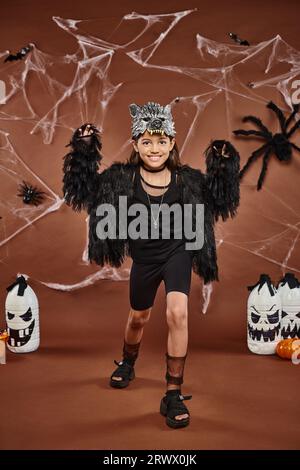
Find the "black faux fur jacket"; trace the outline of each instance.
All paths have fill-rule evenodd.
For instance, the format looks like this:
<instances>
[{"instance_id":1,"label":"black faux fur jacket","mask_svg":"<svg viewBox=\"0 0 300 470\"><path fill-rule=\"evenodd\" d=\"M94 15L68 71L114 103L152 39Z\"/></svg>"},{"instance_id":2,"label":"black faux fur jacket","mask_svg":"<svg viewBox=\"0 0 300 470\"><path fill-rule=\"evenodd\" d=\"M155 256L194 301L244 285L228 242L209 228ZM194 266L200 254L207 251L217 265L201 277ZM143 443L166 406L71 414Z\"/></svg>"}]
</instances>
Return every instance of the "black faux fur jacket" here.
<instances>
[{"instance_id":1,"label":"black faux fur jacket","mask_svg":"<svg viewBox=\"0 0 300 470\"><path fill-rule=\"evenodd\" d=\"M89 262L95 261L100 267L107 263L114 267L120 267L130 252L128 239L101 239L97 237L96 227L100 219L96 214L97 206L106 202L115 206L118 225L119 196L127 196L128 206L130 206L133 195L133 182L136 165L128 162L115 162L101 173L97 172L96 160L100 161L99 155L77 153L73 151L65 156L64 171L64 185L63 190L66 203L76 210L86 209L89 214ZM219 157L212 153L206 155L207 172L205 174L200 171L185 164L177 168L177 180L182 204L204 204L204 243L202 249L192 251L192 270L207 283L219 279L218 274L217 257L214 230L214 224L220 216L225 221L229 216L234 217L239 203L239 155L228 141L228 145L233 150L229 158ZM195 211L193 211L193 231L195 228Z\"/></svg>"}]
</instances>

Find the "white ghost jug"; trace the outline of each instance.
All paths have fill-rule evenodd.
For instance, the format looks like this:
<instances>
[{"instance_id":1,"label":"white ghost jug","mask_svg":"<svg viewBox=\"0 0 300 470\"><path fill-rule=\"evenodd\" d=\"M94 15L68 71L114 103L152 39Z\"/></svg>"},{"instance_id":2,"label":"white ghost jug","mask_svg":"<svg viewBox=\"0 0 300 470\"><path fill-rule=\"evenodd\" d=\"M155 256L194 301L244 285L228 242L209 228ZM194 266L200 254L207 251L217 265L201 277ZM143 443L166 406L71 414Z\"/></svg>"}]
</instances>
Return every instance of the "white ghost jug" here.
<instances>
[{"instance_id":1,"label":"white ghost jug","mask_svg":"<svg viewBox=\"0 0 300 470\"><path fill-rule=\"evenodd\" d=\"M287 273L279 282L278 287L278 292L281 298L282 309L281 328L281 335L283 339L294 338L300 338L300 284L298 280L293 273Z\"/></svg>"},{"instance_id":2,"label":"white ghost jug","mask_svg":"<svg viewBox=\"0 0 300 470\"><path fill-rule=\"evenodd\" d=\"M19 276L15 283L6 288L8 293L6 299L5 306L7 330L9 334L9 338L7 342L7 346L10 351L17 353L26 353L34 351L39 347L40 341L39 308L37 296L31 287L27 283L23 276Z\"/></svg>"},{"instance_id":3,"label":"white ghost jug","mask_svg":"<svg viewBox=\"0 0 300 470\"><path fill-rule=\"evenodd\" d=\"M277 345L281 338L280 330L281 312L281 302L280 295L267 274L261 274L259 282L253 286L249 286L250 294L248 298L247 313L247 341L249 350L254 353L259 354L275 354Z\"/></svg>"}]
</instances>

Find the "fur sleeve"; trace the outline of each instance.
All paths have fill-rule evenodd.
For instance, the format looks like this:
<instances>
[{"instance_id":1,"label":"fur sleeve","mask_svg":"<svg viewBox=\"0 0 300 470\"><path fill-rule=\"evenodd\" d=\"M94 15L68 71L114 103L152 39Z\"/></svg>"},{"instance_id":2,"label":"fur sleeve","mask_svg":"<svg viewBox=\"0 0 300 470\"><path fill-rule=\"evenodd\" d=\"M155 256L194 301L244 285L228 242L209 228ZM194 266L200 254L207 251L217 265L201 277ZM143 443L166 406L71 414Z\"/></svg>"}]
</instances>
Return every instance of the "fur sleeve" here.
<instances>
[{"instance_id":1,"label":"fur sleeve","mask_svg":"<svg viewBox=\"0 0 300 470\"><path fill-rule=\"evenodd\" d=\"M95 194L93 203L91 207L89 219L89 257L90 261L95 261L98 265L103 266L107 263L114 267L120 267L126 257L126 245L125 241L127 237L127 218L119 219L119 212L120 196L126 196L132 199L133 191L133 186L132 182L134 167L128 164L120 162L115 162L101 173L101 181ZM100 239L97 232L97 226L101 219L107 216L97 215L97 208L100 201L104 204L112 205L115 210L116 219L113 218L110 225L112 231L116 230L116 238L105 237ZM119 231L120 227L123 232L126 231L126 237L124 238L119 236Z\"/></svg>"},{"instance_id":2,"label":"fur sleeve","mask_svg":"<svg viewBox=\"0 0 300 470\"><path fill-rule=\"evenodd\" d=\"M206 198L214 215L216 222L220 216L225 221L229 216L234 217L238 208L240 199L239 180L240 157L236 150L230 142L222 140L214 140L205 151L207 172L205 176L206 182Z\"/></svg>"},{"instance_id":3,"label":"fur sleeve","mask_svg":"<svg viewBox=\"0 0 300 470\"><path fill-rule=\"evenodd\" d=\"M89 212L95 198L100 182L101 175L97 171L102 158L100 152L102 145L100 138L98 136L98 131L96 127L92 125L84 124L75 131L70 142L67 146L71 146L71 151L64 157L63 170L63 192L65 201L67 205L71 206L73 210L78 211L85 209ZM82 137L82 136L87 126L92 130L92 134Z\"/></svg>"}]
</instances>

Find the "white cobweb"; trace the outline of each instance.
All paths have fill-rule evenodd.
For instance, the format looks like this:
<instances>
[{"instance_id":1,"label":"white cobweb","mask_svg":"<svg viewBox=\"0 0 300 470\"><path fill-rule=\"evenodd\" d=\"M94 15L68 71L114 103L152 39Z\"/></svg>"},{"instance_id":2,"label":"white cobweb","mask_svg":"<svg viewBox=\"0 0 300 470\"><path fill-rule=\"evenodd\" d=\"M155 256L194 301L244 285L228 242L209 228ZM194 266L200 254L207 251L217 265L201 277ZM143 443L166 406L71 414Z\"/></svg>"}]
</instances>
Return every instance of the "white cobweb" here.
<instances>
[{"instance_id":1,"label":"white cobweb","mask_svg":"<svg viewBox=\"0 0 300 470\"><path fill-rule=\"evenodd\" d=\"M279 131L278 121L265 106L271 98L286 113L291 112L293 87L300 74L300 52L289 45L279 35L254 45L242 46L235 44L228 38L228 43L220 43L197 34L190 54L181 56L173 44L179 21L189 22L190 15L197 14L197 8L168 14L145 15L134 12L125 15L103 39L100 35L103 19L77 20L53 17L53 21L76 41L77 49L75 53L56 56L45 53L34 46L32 52L22 61L0 64L0 78L6 85L6 96L0 105L0 120L4 128L7 121L21 121L27 123L30 134L39 136L45 145L53 143L59 128L71 132L82 122L94 122L105 136L107 111L115 99L125 97L127 101L134 102L134 95L127 96L128 77L122 69L117 80L112 79L115 56L123 55L140 70L149 69L156 73L157 81L168 72L171 80L185 77L197 85L197 92L182 94L178 84L178 95L171 100L178 135L182 136L180 148L183 161L188 163L196 148L202 148L202 134L230 140L239 149L244 148L242 164L261 143L256 140L243 141L233 137L232 130L239 128L256 128L252 125L246 127L241 121L240 107L253 115L267 118L266 124L274 133ZM243 230L237 221L227 229L226 224L218 223L215 230L219 251L227 244L277 265L282 271L289 270L299 273L299 268L293 260L295 253L299 248L300 221L297 196L287 190L290 167L279 168L283 184L275 188L266 182L260 192L254 191L262 162L258 159L241 186L242 197L238 219L243 221ZM51 211L58 210L63 202L38 175L29 168L15 150L12 138L4 129L0 134L1 206L1 246L5 247L13 237ZM53 282L44 284L55 289L68 290L78 289L104 278L128 280L129 270L104 267L76 284L70 285ZM43 204L36 207L22 205L21 199L16 197L15 185L30 177L30 183L35 183L48 194ZM266 221L269 228L257 240L258 231L247 225L247 220L258 211L261 225ZM113 160L129 157L130 139L125 140ZM213 285L203 287L203 313L207 311ZM129 40L121 43L111 42L112 37L122 33ZM222 125L223 135L215 135L215 124ZM81 263L88 264L86 244ZM215 113L216 118L213 123L207 116ZM161 49L165 51L170 47L170 53L160 54ZM116 115L116 133L120 124ZM247 207L242 205L247 199ZM6 52L0 53L2 59ZM36 98L42 95L44 100Z\"/></svg>"}]
</instances>

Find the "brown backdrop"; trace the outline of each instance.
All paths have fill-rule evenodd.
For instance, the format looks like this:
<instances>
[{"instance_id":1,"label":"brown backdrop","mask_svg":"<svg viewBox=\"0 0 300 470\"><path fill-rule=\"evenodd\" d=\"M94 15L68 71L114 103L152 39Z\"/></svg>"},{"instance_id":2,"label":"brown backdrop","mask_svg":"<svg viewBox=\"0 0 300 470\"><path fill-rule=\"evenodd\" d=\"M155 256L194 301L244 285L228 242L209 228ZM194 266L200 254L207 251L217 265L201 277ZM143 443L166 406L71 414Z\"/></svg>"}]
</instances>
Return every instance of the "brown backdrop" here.
<instances>
[{"instance_id":1,"label":"brown backdrop","mask_svg":"<svg viewBox=\"0 0 300 470\"><path fill-rule=\"evenodd\" d=\"M241 187L241 204L238 216L234 220L216 225L221 283L214 283L212 296L206 316L202 314L202 284L194 274L189 302L189 349L183 393L191 393L194 399L187 403L192 414L190 427L179 430L168 429L158 411L160 399L164 392L165 356L167 334L164 289L160 285L150 322L145 330L135 380L126 390L116 390L109 388L108 379L114 367L113 359L120 359L124 330L129 309L128 282L111 280L117 273L107 269L106 278L86 287L67 291L51 289L41 282L74 285L97 271L97 266L83 263L82 256L86 241L86 214L76 214L64 205L30 225L1 246L1 304L5 303L6 289L18 273L27 273L40 302L41 345L38 351L26 355L7 353L7 364L1 367L1 404L0 449L286 449L299 448L298 367L275 356L256 356L247 351L246 320L247 286L255 283L261 273L268 273L275 283L288 270L299 274L299 155L295 151L291 163L286 166L271 158L264 189L257 193L255 186L260 170L261 160L252 166ZM276 87L281 74L290 73L292 63L299 62L299 21L298 1L252 1L250 5L232 0L225 2L167 0L147 2L134 1L102 3L91 0L79 1L23 2L17 0L1 5L1 50L15 52L30 41L36 44L36 58L43 57L48 67L37 75L30 71L26 81L26 94L36 114L30 115L23 95L16 96L0 110L21 119L1 119L0 129L8 134L13 151L8 151L2 132L1 158L19 156L16 180L11 180L1 171L2 240L26 225L26 220L11 211L23 207L16 195L16 182L25 176L30 180L28 166L51 190L45 208L50 207L56 194L61 199L62 159L72 131L86 119L103 126L103 166L129 155L130 120L127 105L152 100L165 104L182 97L173 107L179 148L184 162L204 170L203 153L211 138L230 138L240 151L242 164L259 144L257 140L233 139L231 130L244 126L240 118L246 114L255 114L274 130L278 131L277 121L264 105L271 98L288 113L288 107ZM103 111L99 103L103 96L93 94L100 82L94 77L97 70L103 70L103 62L96 62L91 81L87 83L87 105L83 105L84 94L74 94L58 108L58 118L51 141L47 144L52 113L45 122L41 120L74 79L76 61L69 66L60 58L79 52L77 39L59 27L51 17L93 20L77 24L76 34L101 38L115 44L126 44L141 32L146 23L140 19L120 21L123 16L134 11L146 15L168 14L194 8L198 9L180 20L170 31L144 67L125 54L153 43L175 17L163 17L161 23L154 22L141 38L126 48L115 48L105 84L122 84ZM228 36L231 30L254 45L282 36L242 62ZM22 71L23 62L1 65L1 79ZM240 62L218 85L221 62L225 65ZM251 90L246 84L272 78L271 82ZM162 69L166 64L184 68L185 73ZM90 58L97 56L95 44L86 46ZM202 37L202 55L197 52L196 34ZM221 55L208 54L205 46L213 46ZM124 269L129 268L132 260L127 260ZM294 142L300 145L299 133ZM290 93L290 81L285 96Z\"/></svg>"}]
</instances>

